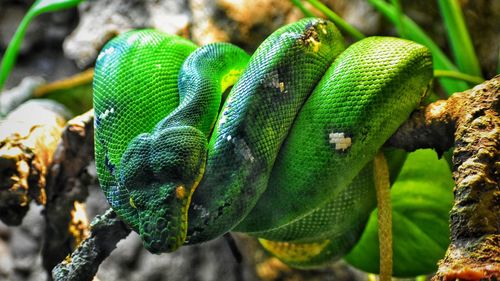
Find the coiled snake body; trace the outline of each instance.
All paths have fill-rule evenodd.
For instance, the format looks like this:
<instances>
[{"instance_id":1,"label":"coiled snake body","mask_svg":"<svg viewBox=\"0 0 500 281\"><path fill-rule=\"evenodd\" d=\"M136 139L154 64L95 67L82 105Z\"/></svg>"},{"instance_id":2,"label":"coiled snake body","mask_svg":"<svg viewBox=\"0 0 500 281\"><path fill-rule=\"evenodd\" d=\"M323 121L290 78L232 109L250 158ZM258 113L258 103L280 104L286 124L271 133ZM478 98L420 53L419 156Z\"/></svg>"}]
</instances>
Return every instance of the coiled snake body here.
<instances>
[{"instance_id":1,"label":"coiled snake body","mask_svg":"<svg viewBox=\"0 0 500 281\"><path fill-rule=\"evenodd\" d=\"M251 57L237 47L226 43L215 43L199 48L185 39L151 30L132 31L110 41L101 52L96 63L94 89L96 162L100 183L111 206L122 219L140 234L146 248L155 253L173 251L181 245L204 242L232 230L245 232L260 238L264 247L289 264L300 266L316 265L346 253L356 242L371 211L375 207L373 158L385 141L419 104L432 77L432 63L429 51L421 45L397 38L371 37L355 43L345 50L342 36L331 22L308 18L281 28L268 37ZM221 95L232 86L231 90L221 107Z\"/></svg>"}]
</instances>

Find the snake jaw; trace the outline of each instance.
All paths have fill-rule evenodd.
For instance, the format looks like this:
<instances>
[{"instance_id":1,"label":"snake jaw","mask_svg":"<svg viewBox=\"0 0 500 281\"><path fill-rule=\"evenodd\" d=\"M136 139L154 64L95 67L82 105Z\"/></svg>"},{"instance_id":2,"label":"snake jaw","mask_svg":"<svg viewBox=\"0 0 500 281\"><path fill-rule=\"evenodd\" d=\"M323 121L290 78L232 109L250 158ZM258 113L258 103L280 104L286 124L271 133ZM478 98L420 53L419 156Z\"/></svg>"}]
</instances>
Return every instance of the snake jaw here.
<instances>
[{"instance_id":1,"label":"snake jaw","mask_svg":"<svg viewBox=\"0 0 500 281\"><path fill-rule=\"evenodd\" d=\"M200 131L192 127L185 126L162 130L156 134L142 134L136 137L129 145L122 157L119 169L119 180L121 185L125 187L128 192L131 207L135 209L137 214L138 226L136 230L140 235L146 249L153 253L173 252L183 244L187 234L187 228L188 210L191 198L195 188L200 180L204 170L207 149L206 138Z\"/></svg>"},{"instance_id":2,"label":"snake jaw","mask_svg":"<svg viewBox=\"0 0 500 281\"><path fill-rule=\"evenodd\" d=\"M151 186L147 189L137 190L132 190L130 193L139 216L139 227L138 232L142 239L145 248L152 253L157 254L167 252L172 252L179 248L185 241L187 232L187 211L189 203L188 195L179 197L179 188L184 185L168 183L157 186ZM154 189L154 193L149 191Z\"/></svg>"}]
</instances>

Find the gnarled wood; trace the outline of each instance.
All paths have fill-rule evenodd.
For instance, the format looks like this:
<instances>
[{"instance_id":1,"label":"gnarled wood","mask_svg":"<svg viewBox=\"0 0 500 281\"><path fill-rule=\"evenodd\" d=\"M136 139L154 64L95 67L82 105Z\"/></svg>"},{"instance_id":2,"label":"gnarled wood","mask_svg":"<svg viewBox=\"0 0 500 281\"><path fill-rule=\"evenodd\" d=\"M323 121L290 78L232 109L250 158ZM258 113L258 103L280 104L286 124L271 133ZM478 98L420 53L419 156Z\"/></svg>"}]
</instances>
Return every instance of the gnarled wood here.
<instances>
[{"instance_id":1,"label":"gnarled wood","mask_svg":"<svg viewBox=\"0 0 500 281\"><path fill-rule=\"evenodd\" d=\"M434 148L440 153L454 145L453 158L453 175L456 184L454 190L455 201L450 216L451 243L445 257L441 262L435 280L454 280L458 278L465 280L494 279L500 277L500 119L500 104L499 100L500 88L500 75L468 91L453 94L448 100L435 102L415 112L408 121L393 135L386 145L398 147L411 151L420 148Z\"/></svg>"}]
</instances>

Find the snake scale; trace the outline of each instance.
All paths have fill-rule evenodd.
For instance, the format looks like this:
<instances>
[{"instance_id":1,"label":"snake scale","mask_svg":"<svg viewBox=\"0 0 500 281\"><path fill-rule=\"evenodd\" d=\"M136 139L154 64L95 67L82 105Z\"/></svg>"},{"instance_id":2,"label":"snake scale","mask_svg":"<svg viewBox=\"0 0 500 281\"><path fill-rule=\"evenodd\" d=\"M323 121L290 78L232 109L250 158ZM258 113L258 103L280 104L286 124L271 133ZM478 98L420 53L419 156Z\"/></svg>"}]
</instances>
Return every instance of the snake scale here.
<instances>
[{"instance_id":1,"label":"snake scale","mask_svg":"<svg viewBox=\"0 0 500 281\"><path fill-rule=\"evenodd\" d=\"M314 266L343 255L356 243L370 213L376 205L374 186L374 157L384 143L420 103L432 78L432 60L428 49L416 43L397 38L371 37L353 44L346 49L341 34L331 22L314 18L307 18L280 28L267 38L251 57L236 46L226 43L213 43L199 48L186 39L152 30L132 31L121 35L106 44L96 61L94 85L95 135L96 165L101 186L111 206L124 222L140 234L146 248L153 253L170 252L185 244L202 243L230 231L244 232L259 238L265 248L289 264L300 267Z\"/></svg>"}]
</instances>

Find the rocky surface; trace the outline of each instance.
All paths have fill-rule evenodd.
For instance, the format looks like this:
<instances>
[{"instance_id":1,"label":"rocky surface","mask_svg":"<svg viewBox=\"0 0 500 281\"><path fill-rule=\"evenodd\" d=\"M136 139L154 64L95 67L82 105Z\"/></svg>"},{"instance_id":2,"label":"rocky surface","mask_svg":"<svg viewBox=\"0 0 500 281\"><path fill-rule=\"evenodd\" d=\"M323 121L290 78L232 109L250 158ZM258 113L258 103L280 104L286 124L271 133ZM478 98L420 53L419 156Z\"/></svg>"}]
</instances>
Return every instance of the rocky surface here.
<instances>
[{"instance_id":1,"label":"rocky surface","mask_svg":"<svg viewBox=\"0 0 500 281\"><path fill-rule=\"evenodd\" d=\"M42 207L32 204L26 216L23 221L23 224L17 227L8 227L0 222L0 280L24 281L27 280L46 280L46 274L41 265L41 257L39 254L41 245L40 241L43 239L43 219L41 215Z\"/></svg>"},{"instance_id":2,"label":"rocky surface","mask_svg":"<svg viewBox=\"0 0 500 281\"><path fill-rule=\"evenodd\" d=\"M283 25L297 20L302 17L301 13L290 1L272 0L239 1L219 0L161 0L152 2L146 1L121 0L117 1L104 0L102 1L90 1L79 6L79 10L81 18L79 25L71 35L64 41L64 51L66 56L74 60L82 67L92 64L104 43L117 34L136 28L145 28L152 27L170 33L181 35L188 38L201 45L217 41L229 41L251 52L272 32ZM364 0L346 1L333 1L328 1L348 22L367 34L375 34L380 26L380 17Z\"/></svg>"},{"instance_id":3,"label":"rocky surface","mask_svg":"<svg viewBox=\"0 0 500 281\"><path fill-rule=\"evenodd\" d=\"M229 248L222 238L202 245L186 247L172 254L152 255L144 249L138 235L134 233L119 243L117 248L105 262L101 265L97 274L97 280L232 280L259 280L254 272L243 270L233 257ZM43 207L33 204L19 227L8 227L0 222L0 280L25 281L39 281L48 280L47 274L42 265L40 253L44 230L44 220L41 214ZM93 215L104 212L108 205L104 197L97 186L91 186L89 192L89 197L86 203L88 214Z\"/></svg>"},{"instance_id":4,"label":"rocky surface","mask_svg":"<svg viewBox=\"0 0 500 281\"><path fill-rule=\"evenodd\" d=\"M172 254L153 255L145 250L140 239L137 234L132 233L126 239L119 242L115 251L101 264L95 280L111 281L126 280L134 281L149 280L161 280L182 281L186 280L201 281L231 280L238 281L277 280L364 280L366 276L341 262L319 270L301 271L293 271L274 259L270 259L258 246L254 239L240 235L236 237L238 245L244 256L241 264L237 262L228 245L223 238L199 245L184 247ZM40 281L49 280L42 266L40 254L43 237L44 221L42 215L43 208L33 203L22 224L18 227L8 227L0 222L0 280L25 281ZM97 186L91 186L86 204L89 215L102 214L108 206L107 202Z\"/></svg>"}]
</instances>

